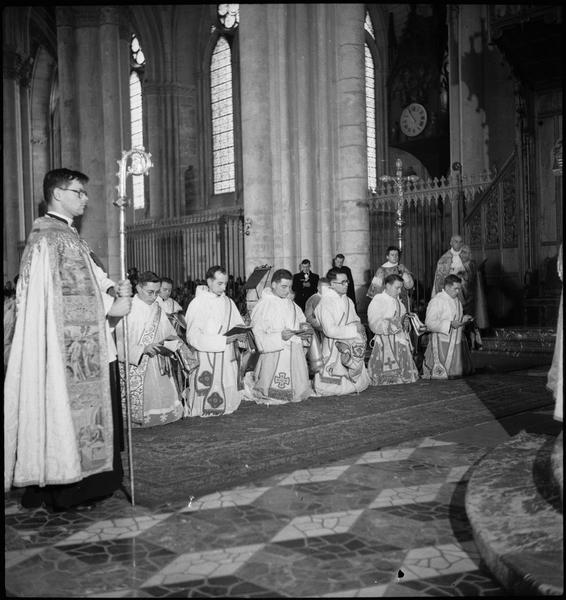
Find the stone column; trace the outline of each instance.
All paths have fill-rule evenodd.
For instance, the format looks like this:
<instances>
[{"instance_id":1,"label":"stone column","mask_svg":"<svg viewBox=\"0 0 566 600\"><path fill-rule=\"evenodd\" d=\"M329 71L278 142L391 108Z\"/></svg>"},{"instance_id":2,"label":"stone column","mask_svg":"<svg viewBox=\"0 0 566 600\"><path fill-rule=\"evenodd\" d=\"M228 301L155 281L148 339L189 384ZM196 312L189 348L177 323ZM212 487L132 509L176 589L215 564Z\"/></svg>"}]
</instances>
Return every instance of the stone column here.
<instances>
[{"instance_id":1,"label":"stone column","mask_svg":"<svg viewBox=\"0 0 566 600\"><path fill-rule=\"evenodd\" d=\"M79 156L79 138L77 134L79 125L78 116L78 108L76 100L76 82L75 72L76 48L74 27L75 23L75 16L72 7L56 7L57 21L57 50L60 122L61 132L61 167L74 168L71 166Z\"/></svg>"},{"instance_id":2,"label":"stone column","mask_svg":"<svg viewBox=\"0 0 566 600\"><path fill-rule=\"evenodd\" d=\"M4 120L3 135L3 216L4 222L3 229L4 233L3 248L3 271L6 278L12 280L19 271L20 254L18 248L25 240L27 232L25 225L23 150L21 105L22 101L22 85L27 82L30 62L22 53L5 46L3 60L3 116Z\"/></svg>"},{"instance_id":3,"label":"stone column","mask_svg":"<svg viewBox=\"0 0 566 600\"><path fill-rule=\"evenodd\" d=\"M335 165L337 174L335 192L337 196L334 225L335 229L336 251L342 252L346 258L346 264L351 268L357 295L361 297L365 295L364 283L366 272L369 268L369 218L367 208L367 159L366 136L364 22L365 13L364 4L342 4L329 6L329 11L338 10L338 14L334 14L335 30L336 67L337 131Z\"/></svg>"},{"instance_id":4,"label":"stone column","mask_svg":"<svg viewBox=\"0 0 566 600\"><path fill-rule=\"evenodd\" d=\"M271 138L271 127L278 119L278 113L271 115L271 81L277 82L279 70L284 64L284 53L280 54L280 63L271 60L270 47L278 43L277 25L281 25L281 14L286 8L280 5L251 5L241 4L240 15L241 103L244 216L252 219L250 234L245 241L245 253L246 273L248 277L256 266L267 263L274 264L276 258L274 250L274 238L272 185L278 174L274 172ZM271 33L268 28L268 12L271 16L270 22L275 25ZM283 146L287 141L283 138L278 141ZM285 93L278 97L284 102ZM282 181L279 175L279 188Z\"/></svg>"},{"instance_id":5,"label":"stone column","mask_svg":"<svg viewBox=\"0 0 566 600\"><path fill-rule=\"evenodd\" d=\"M118 195L116 187L118 183L117 172L122 149L127 150L130 146L128 142L129 120L125 122L122 109L124 102L129 108L129 97L122 98L122 78L129 78L129 56L121 50L124 45L120 30L120 9L114 5L101 8L100 19L100 66L102 74L101 85L104 143L103 165L104 173L103 185L104 193L100 200L104 202L105 213L101 214L107 224L107 267L114 279L119 279L120 271L119 209L113 204Z\"/></svg>"},{"instance_id":6,"label":"stone column","mask_svg":"<svg viewBox=\"0 0 566 600\"><path fill-rule=\"evenodd\" d=\"M62 148L63 166L82 171L89 176L89 203L81 224L81 234L104 265L110 277L116 280L120 274L118 229L119 211L112 204L117 194L116 190L118 166L117 161L128 144L124 142L123 105L130 103L122 94L122 77L128 77L128 58L120 48L120 12L118 7L83 6L57 10L63 15L58 24L59 75L61 98Z\"/></svg>"},{"instance_id":7,"label":"stone column","mask_svg":"<svg viewBox=\"0 0 566 600\"><path fill-rule=\"evenodd\" d=\"M240 51L242 70L243 171L245 216L253 220L250 236L246 238L246 273L264 262L296 271L301 258L310 258L316 271L323 274L329 269L332 256L339 251L343 252L358 284L363 283L364 274L369 265L369 228L367 210L364 206L367 186L365 108L363 4L341 5L338 19L335 5L280 4L263 7L241 5Z\"/></svg>"}]
</instances>

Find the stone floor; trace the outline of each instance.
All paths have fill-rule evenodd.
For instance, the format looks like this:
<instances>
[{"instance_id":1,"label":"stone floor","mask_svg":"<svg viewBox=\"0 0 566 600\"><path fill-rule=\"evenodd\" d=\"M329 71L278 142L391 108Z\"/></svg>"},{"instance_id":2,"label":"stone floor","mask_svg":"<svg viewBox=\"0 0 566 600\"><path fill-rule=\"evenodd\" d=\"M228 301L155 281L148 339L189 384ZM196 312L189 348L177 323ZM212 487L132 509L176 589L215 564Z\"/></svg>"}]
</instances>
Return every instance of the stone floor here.
<instances>
[{"instance_id":1,"label":"stone floor","mask_svg":"<svg viewBox=\"0 0 566 600\"><path fill-rule=\"evenodd\" d=\"M43 509L25 510L19 504L17 491L5 496L5 585L7 597L317 597L460 596L507 595L483 563L476 548L464 507L466 487L474 467L488 451L522 430L558 435L561 425L552 419L552 406L430 437L420 438L353 456L320 467L281 474L246 485L152 511L139 505L132 509L121 492L86 512L48 513ZM532 375L543 376L542 369Z\"/></svg>"}]
</instances>

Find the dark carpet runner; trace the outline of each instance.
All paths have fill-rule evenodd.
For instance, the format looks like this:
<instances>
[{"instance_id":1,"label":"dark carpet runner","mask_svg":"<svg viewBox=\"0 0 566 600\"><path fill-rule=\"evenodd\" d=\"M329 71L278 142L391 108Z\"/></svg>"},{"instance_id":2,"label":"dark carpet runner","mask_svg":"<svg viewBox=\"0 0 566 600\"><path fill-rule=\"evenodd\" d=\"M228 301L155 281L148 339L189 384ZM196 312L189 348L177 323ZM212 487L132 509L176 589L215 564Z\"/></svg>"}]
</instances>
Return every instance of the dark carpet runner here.
<instances>
[{"instance_id":1,"label":"dark carpet runner","mask_svg":"<svg viewBox=\"0 0 566 600\"><path fill-rule=\"evenodd\" d=\"M495 361L485 355L477 374L466 379L449 381L419 381L410 385L371 387L360 394L342 397L313 397L296 404L265 406L244 402L234 414L221 417L184 419L175 423L146 429L133 429L133 445L136 504L152 508L174 502L185 501L275 474L302 468L312 468L344 457L419 437L432 435L550 405L553 397L545 388L546 378L540 359L531 365L535 369L527 370L525 361L505 359L493 373ZM525 369L521 371L504 372L513 366ZM128 456L124 452L125 471Z\"/></svg>"}]
</instances>

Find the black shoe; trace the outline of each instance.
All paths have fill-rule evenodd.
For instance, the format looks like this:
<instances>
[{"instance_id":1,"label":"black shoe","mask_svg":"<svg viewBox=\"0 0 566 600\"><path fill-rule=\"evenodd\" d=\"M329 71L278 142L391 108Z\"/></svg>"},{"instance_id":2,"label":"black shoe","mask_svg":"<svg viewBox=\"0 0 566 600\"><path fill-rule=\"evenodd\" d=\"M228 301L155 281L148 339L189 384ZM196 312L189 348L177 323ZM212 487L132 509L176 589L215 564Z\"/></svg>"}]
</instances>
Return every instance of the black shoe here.
<instances>
[{"instance_id":1,"label":"black shoe","mask_svg":"<svg viewBox=\"0 0 566 600\"><path fill-rule=\"evenodd\" d=\"M42 506L44 499L44 494L38 486L34 486L26 489L23 494L20 501L23 508L38 508Z\"/></svg>"}]
</instances>

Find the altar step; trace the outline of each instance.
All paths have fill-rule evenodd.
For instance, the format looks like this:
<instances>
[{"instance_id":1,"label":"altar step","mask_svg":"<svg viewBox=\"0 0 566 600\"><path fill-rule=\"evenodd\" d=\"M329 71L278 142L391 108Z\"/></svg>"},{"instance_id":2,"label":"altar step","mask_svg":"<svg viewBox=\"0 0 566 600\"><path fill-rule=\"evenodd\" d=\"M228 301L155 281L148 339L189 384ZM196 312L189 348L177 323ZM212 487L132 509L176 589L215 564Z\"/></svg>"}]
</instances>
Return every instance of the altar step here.
<instances>
[{"instance_id":1,"label":"altar step","mask_svg":"<svg viewBox=\"0 0 566 600\"><path fill-rule=\"evenodd\" d=\"M483 350L489 352L495 352L504 353L512 355L523 354L553 354L556 336L556 329L547 327L518 327L495 328L491 335L487 336L482 336Z\"/></svg>"},{"instance_id":2,"label":"altar step","mask_svg":"<svg viewBox=\"0 0 566 600\"><path fill-rule=\"evenodd\" d=\"M523 431L487 454L476 466L469 480L465 502L466 510L480 555L492 573L510 595L562 595L564 590L563 571L562 439L562 433L557 436L528 433Z\"/></svg>"}]
</instances>

